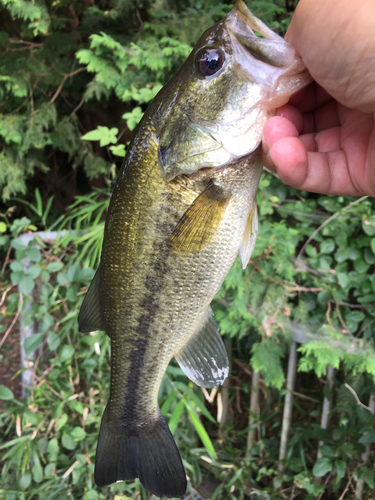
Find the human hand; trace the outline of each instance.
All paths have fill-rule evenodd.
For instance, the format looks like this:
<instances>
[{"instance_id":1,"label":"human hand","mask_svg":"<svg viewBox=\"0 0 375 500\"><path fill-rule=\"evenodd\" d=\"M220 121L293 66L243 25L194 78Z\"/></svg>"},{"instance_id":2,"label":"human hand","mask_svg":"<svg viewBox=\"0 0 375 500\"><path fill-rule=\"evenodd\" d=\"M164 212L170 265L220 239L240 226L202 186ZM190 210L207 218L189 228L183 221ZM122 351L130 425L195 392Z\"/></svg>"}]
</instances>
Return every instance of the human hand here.
<instances>
[{"instance_id":1,"label":"human hand","mask_svg":"<svg viewBox=\"0 0 375 500\"><path fill-rule=\"evenodd\" d=\"M263 135L263 160L266 166L278 172L283 181L292 186L304 190L329 194L353 195L357 196L365 194L375 196L375 60L373 56L375 48L375 3L371 0L364 0L356 5L350 0L300 0L286 37L301 55L315 82L291 98L290 103L278 109L276 115L266 123Z\"/></svg>"}]
</instances>

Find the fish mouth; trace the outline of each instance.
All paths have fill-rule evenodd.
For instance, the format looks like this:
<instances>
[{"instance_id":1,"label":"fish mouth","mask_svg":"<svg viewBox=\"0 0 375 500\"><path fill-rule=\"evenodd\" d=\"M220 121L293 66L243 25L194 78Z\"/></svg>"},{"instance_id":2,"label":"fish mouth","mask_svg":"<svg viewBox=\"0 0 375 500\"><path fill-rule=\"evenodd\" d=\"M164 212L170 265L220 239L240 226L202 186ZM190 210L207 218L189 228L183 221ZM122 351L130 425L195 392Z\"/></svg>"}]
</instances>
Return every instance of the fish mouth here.
<instances>
[{"instance_id":1,"label":"fish mouth","mask_svg":"<svg viewBox=\"0 0 375 500\"><path fill-rule=\"evenodd\" d=\"M238 0L227 17L227 27L232 34L243 47L250 53L253 58L277 68L283 68L289 65L293 60L295 53L294 48L280 36L252 14L243 0ZM264 38L261 38L255 33L259 33Z\"/></svg>"}]
</instances>

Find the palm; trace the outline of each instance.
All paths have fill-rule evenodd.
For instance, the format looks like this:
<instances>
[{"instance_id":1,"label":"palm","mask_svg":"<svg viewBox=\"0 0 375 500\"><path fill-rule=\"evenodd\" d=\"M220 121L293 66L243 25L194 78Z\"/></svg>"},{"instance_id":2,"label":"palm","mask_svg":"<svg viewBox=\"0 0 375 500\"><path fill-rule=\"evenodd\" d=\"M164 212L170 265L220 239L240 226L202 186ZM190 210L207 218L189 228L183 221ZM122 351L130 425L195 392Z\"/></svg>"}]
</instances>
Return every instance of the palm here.
<instances>
[{"instance_id":1,"label":"palm","mask_svg":"<svg viewBox=\"0 0 375 500\"><path fill-rule=\"evenodd\" d=\"M295 106L289 104L278 110L278 116L269 120L264 129L264 160L272 169L274 163L280 176L286 183L303 190L330 194L353 195L357 196L365 194L375 196L375 118L373 114L347 108L331 98L328 94L315 84L302 92L291 101Z\"/></svg>"}]
</instances>

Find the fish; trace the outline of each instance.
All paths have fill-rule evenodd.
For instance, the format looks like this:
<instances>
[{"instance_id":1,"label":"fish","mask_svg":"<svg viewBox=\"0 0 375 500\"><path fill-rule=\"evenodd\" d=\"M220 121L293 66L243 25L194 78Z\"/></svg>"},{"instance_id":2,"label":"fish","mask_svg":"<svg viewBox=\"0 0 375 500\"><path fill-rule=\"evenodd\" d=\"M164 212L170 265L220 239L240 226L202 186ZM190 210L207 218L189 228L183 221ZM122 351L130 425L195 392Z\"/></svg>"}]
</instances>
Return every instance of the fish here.
<instances>
[{"instance_id":1,"label":"fish","mask_svg":"<svg viewBox=\"0 0 375 500\"><path fill-rule=\"evenodd\" d=\"M256 197L262 166L259 147L265 122L294 93L309 83L311 79L301 58L290 45L253 15L242 0L238 0L225 18L205 31L183 65L150 104L136 130L116 180L107 215L100 263L82 304L78 319L80 333L103 329L111 339L111 374L109 398L102 417L96 453L95 482L99 488L121 480L138 478L145 488L158 497L183 497L187 486L186 475L178 449L158 405L158 390L169 362L175 358L184 373L199 386L209 388L222 384L228 374L228 358L210 304L238 255L246 267L254 247L258 229Z\"/></svg>"}]
</instances>

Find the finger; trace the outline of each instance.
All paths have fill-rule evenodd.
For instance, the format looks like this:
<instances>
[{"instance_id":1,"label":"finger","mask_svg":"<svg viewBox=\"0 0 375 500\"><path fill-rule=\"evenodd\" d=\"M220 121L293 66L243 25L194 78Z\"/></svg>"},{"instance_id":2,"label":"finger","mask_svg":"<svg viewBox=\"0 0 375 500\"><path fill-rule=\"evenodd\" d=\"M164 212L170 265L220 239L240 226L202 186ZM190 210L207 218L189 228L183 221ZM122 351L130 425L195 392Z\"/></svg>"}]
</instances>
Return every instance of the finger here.
<instances>
[{"instance_id":1,"label":"finger","mask_svg":"<svg viewBox=\"0 0 375 500\"><path fill-rule=\"evenodd\" d=\"M307 152L313 152L317 151L316 134L310 133L312 134L304 134L299 136L299 138L301 142L305 148Z\"/></svg>"},{"instance_id":2,"label":"finger","mask_svg":"<svg viewBox=\"0 0 375 500\"><path fill-rule=\"evenodd\" d=\"M321 106L330 100L332 100L332 96L331 96L319 85L315 82L312 83L292 96L290 97L289 103L294 106L298 109L303 113L310 112Z\"/></svg>"},{"instance_id":3,"label":"finger","mask_svg":"<svg viewBox=\"0 0 375 500\"><path fill-rule=\"evenodd\" d=\"M270 148L268 155L270 164L275 166L277 172L283 181L287 184L298 189L313 192L335 195L351 195L358 196L366 193L359 192L353 184L350 176L347 159L343 150L324 152L308 152L301 141L295 137L286 137L274 143Z\"/></svg>"},{"instance_id":4,"label":"finger","mask_svg":"<svg viewBox=\"0 0 375 500\"><path fill-rule=\"evenodd\" d=\"M307 176L307 152L301 141L296 137L289 137L291 136L282 138L271 145L267 155L263 156L262 159L265 165L269 168L277 172L283 181L293 187L298 187L304 183Z\"/></svg>"},{"instance_id":5,"label":"finger","mask_svg":"<svg viewBox=\"0 0 375 500\"><path fill-rule=\"evenodd\" d=\"M310 133L319 132L326 129L338 126L342 123L340 117L338 110L337 102L331 99L327 102L321 106L317 108L312 112L303 114L303 124L301 132L304 133Z\"/></svg>"},{"instance_id":6,"label":"finger","mask_svg":"<svg viewBox=\"0 0 375 500\"><path fill-rule=\"evenodd\" d=\"M312 153L318 151L321 153L327 153L330 151L337 151L338 149L342 149L341 140L341 127L334 127L327 130L322 131L317 134L303 134L299 136L300 139L306 150L307 151Z\"/></svg>"},{"instance_id":7,"label":"finger","mask_svg":"<svg viewBox=\"0 0 375 500\"><path fill-rule=\"evenodd\" d=\"M288 119L281 116L276 116L269 119L266 123L263 130L262 145L263 151L266 155L268 152L270 147L276 142L281 139L285 137L298 137L299 133L295 125Z\"/></svg>"},{"instance_id":8,"label":"finger","mask_svg":"<svg viewBox=\"0 0 375 500\"><path fill-rule=\"evenodd\" d=\"M340 142L341 127L337 126L323 131L315 135L316 150L323 153L333 152L342 149Z\"/></svg>"},{"instance_id":9,"label":"finger","mask_svg":"<svg viewBox=\"0 0 375 500\"><path fill-rule=\"evenodd\" d=\"M279 107L276 111L276 116L279 116L287 119L288 120L295 126L299 133L301 133L303 126L303 117L301 113L296 107L291 105L289 103Z\"/></svg>"}]
</instances>

